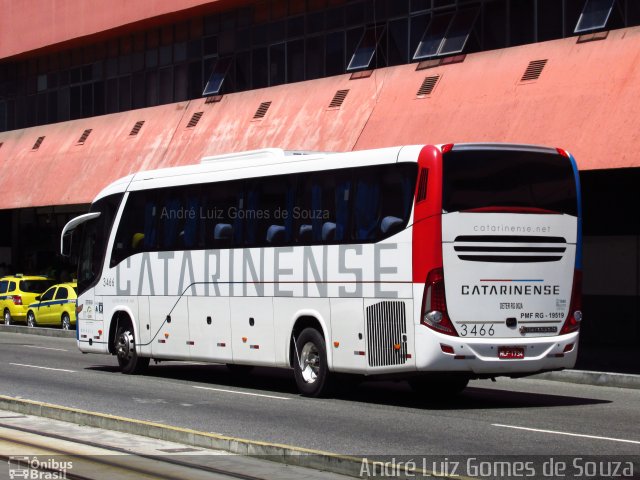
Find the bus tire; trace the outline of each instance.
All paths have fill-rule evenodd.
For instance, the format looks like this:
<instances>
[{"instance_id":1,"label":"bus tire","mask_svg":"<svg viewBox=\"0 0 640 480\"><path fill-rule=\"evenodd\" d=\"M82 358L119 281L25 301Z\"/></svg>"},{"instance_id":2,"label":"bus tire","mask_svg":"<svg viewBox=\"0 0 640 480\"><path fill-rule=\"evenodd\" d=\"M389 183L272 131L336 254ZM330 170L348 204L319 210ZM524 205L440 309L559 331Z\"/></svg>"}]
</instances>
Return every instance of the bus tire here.
<instances>
[{"instance_id":1,"label":"bus tire","mask_svg":"<svg viewBox=\"0 0 640 480\"><path fill-rule=\"evenodd\" d=\"M461 393L468 385L469 379L463 376L441 377L423 376L420 376L409 379L408 383L417 394L425 396L429 400L440 400L452 398Z\"/></svg>"},{"instance_id":2,"label":"bus tire","mask_svg":"<svg viewBox=\"0 0 640 480\"><path fill-rule=\"evenodd\" d=\"M314 328L305 328L296 339L296 354L294 362L294 374L297 386L302 395L310 397L319 397L327 394L330 389L330 373L328 367L325 341L321 333Z\"/></svg>"},{"instance_id":3,"label":"bus tire","mask_svg":"<svg viewBox=\"0 0 640 480\"><path fill-rule=\"evenodd\" d=\"M132 326L127 323L117 329L115 340L115 350L119 365L122 373L127 374L136 374L143 373L149 365L150 358L146 357L139 357L135 345L135 339Z\"/></svg>"}]
</instances>

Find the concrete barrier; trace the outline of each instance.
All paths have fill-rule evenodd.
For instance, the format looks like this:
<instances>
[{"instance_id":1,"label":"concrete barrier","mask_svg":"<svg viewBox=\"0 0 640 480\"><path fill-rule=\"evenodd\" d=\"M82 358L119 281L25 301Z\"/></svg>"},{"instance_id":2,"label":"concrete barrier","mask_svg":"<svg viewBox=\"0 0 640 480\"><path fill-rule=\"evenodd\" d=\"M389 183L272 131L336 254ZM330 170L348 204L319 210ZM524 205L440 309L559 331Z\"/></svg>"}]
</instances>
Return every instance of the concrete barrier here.
<instances>
[{"instance_id":1,"label":"concrete barrier","mask_svg":"<svg viewBox=\"0 0 640 480\"><path fill-rule=\"evenodd\" d=\"M17 325L12 325L8 326L0 323L0 333L18 333L51 337L62 338L75 338L76 334L75 330L67 330L51 328L21 326Z\"/></svg>"}]
</instances>

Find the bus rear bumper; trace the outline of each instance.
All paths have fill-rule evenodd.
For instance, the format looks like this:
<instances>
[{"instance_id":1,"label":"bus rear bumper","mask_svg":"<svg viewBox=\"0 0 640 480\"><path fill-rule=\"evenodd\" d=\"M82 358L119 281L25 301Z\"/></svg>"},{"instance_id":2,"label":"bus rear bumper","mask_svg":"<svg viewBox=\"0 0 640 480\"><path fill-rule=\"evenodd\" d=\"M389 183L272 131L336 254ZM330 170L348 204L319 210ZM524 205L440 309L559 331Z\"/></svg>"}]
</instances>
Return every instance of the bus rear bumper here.
<instances>
[{"instance_id":1,"label":"bus rear bumper","mask_svg":"<svg viewBox=\"0 0 640 480\"><path fill-rule=\"evenodd\" d=\"M545 371L571 368L575 365L578 349L578 333L549 337L515 338L469 338L448 336L431 331L425 332L419 331L416 335L416 367L418 371L444 372L451 371L490 376L530 374ZM419 326L419 330L426 327Z\"/></svg>"}]
</instances>

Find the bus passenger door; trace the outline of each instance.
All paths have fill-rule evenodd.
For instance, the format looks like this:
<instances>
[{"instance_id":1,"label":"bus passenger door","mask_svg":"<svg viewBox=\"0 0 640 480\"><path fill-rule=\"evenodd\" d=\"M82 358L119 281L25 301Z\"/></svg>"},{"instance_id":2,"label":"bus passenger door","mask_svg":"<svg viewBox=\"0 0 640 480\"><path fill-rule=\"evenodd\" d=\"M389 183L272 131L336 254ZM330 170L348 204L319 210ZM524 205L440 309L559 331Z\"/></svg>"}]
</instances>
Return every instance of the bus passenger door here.
<instances>
[{"instance_id":1,"label":"bus passenger door","mask_svg":"<svg viewBox=\"0 0 640 480\"><path fill-rule=\"evenodd\" d=\"M189 310L189 330L190 338L193 343L190 347L191 360L228 362L232 362L232 351L229 297L190 296L188 300Z\"/></svg>"},{"instance_id":2,"label":"bus passenger door","mask_svg":"<svg viewBox=\"0 0 640 480\"><path fill-rule=\"evenodd\" d=\"M149 298L150 319L152 340L152 357L159 358L182 360L189 359L190 345L188 318L188 307L187 296L154 296Z\"/></svg>"},{"instance_id":3,"label":"bus passenger door","mask_svg":"<svg viewBox=\"0 0 640 480\"><path fill-rule=\"evenodd\" d=\"M241 364L262 365L274 365L275 359L273 316L273 299L269 297L230 297L233 362Z\"/></svg>"}]
</instances>

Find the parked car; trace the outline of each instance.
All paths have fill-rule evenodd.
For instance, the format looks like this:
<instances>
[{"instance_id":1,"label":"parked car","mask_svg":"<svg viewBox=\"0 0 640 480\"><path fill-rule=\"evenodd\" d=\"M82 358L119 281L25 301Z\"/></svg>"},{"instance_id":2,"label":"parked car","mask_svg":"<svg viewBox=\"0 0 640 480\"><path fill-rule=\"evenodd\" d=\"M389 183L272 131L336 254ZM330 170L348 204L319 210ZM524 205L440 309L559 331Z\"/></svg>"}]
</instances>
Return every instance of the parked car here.
<instances>
[{"instance_id":1,"label":"parked car","mask_svg":"<svg viewBox=\"0 0 640 480\"><path fill-rule=\"evenodd\" d=\"M64 329L68 330L76 325L76 313L77 283L63 283L61 284L53 285L42 294L36 297L34 302L29 305L26 319L28 327L34 327L40 325L52 325L59 326Z\"/></svg>"},{"instance_id":2,"label":"parked car","mask_svg":"<svg viewBox=\"0 0 640 480\"><path fill-rule=\"evenodd\" d=\"M5 325L10 325L17 322L25 323L26 321L28 306L35 301L36 297L53 285L54 281L44 276L38 276L17 274L0 278L0 309L3 313L3 317Z\"/></svg>"}]
</instances>

